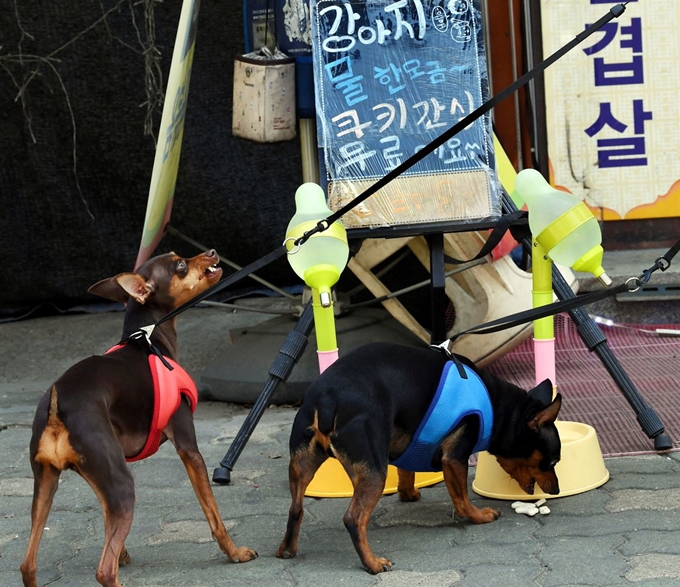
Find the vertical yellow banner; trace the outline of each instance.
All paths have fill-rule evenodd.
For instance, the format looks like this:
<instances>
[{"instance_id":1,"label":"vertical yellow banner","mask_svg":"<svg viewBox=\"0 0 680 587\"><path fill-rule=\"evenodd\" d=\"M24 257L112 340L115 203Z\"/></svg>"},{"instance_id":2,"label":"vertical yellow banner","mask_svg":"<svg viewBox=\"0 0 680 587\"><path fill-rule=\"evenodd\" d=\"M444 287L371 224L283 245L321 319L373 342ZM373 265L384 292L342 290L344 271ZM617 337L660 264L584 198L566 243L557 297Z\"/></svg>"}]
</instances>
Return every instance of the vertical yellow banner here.
<instances>
[{"instance_id":1,"label":"vertical yellow banner","mask_svg":"<svg viewBox=\"0 0 680 587\"><path fill-rule=\"evenodd\" d=\"M195 43L198 16L200 0L184 0L180 17L167 86L156 150L140 247L135 265L135 269L149 258L158 244L170 219L180 156L187 101Z\"/></svg>"}]
</instances>

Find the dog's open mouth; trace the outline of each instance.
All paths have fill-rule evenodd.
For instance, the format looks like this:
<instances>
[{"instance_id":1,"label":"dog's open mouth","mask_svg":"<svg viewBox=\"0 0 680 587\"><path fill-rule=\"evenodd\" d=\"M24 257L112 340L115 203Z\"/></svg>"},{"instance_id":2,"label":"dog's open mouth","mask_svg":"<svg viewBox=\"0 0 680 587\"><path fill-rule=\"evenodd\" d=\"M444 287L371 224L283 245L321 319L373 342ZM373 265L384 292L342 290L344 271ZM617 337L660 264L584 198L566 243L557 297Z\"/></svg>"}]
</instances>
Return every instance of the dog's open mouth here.
<instances>
[{"instance_id":1,"label":"dog's open mouth","mask_svg":"<svg viewBox=\"0 0 680 587\"><path fill-rule=\"evenodd\" d=\"M207 267L203 274L198 278L202 280L205 276L210 281L217 280L221 277L222 273L222 269L216 265L212 265Z\"/></svg>"}]
</instances>

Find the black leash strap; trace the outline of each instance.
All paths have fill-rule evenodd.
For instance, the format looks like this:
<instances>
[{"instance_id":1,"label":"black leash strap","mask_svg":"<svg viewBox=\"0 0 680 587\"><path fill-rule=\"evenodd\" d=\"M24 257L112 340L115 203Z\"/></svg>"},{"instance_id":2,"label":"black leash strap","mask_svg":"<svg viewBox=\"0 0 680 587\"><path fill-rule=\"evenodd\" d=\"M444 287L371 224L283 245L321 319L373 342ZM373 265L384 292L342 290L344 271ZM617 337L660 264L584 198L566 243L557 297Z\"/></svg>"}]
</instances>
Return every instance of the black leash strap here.
<instances>
[{"instance_id":1,"label":"black leash strap","mask_svg":"<svg viewBox=\"0 0 680 587\"><path fill-rule=\"evenodd\" d=\"M156 346L152 342L150 338L152 332L156 325L151 325L142 328L129 336L123 343L135 340L145 340L151 352L156 355L166 368L171 371L175 369L167 360Z\"/></svg>"},{"instance_id":2,"label":"black leash strap","mask_svg":"<svg viewBox=\"0 0 680 587\"><path fill-rule=\"evenodd\" d=\"M581 306L590 304L620 293L637 291L641 287L648 283L653 272L657 270L665 271L670 267L672 260L680 250L680 239L664 255L656 259L654 264L648 269L644 270L640 277L632 277L624 283L614 287L527 310L489 322L481 324L456 334L449 341L453 341L465 334L488 334L496 332L560 313L568 311Z\"/></svg>"},{"instance_id":3,"label":"black leash strap","mask_svg":"<svg viewBox=\"0 0 680 587\"><path fill-rule=\"evenodd\" d=\"M318 222L316 226L295 241L295 245L303 245L313 234L323 231L353 208L381 189L390 182L482 116L488 113L499 103L514 93L603 26L624 13L627 5L631 0L612 7L610 11L564 46L457 123L414 155L392 170L367 189L330 216ZM210 296L236 282L287 253L286 246L282 245L260 259L241 269L224 280L175 309L153 325L134 333L128 339L145 338L153 352L159 354L150 341L150 336L154 327L172 318ZM493 247L487 243L473 260L480 258L488 254L502 237L505 230L496 230L492 231Z\"/></svg>"},{"instance_id":4,"label":"black leash strap","mask_svg":"<svg viewBox=\"0 0 680 587\"><path fill-rule=\"evenodd\" d=\"M465 370L463 365L456 355L452 354L445 346L437 345L430 345L428 348L435 351L440 352L445 355L448 361L453 362L457 369L462 380L463 379L468 379L467 373Z\"/></svg>"},{"instance_id":5,"label":"black leash strap","mask_svg":"<svg viewBox=\"0 0 680 587\"><path fill-rule=\"evenodd\" d=\"M581 296L544 305L481 324L456 334L450 338L451 342L466 334L488 334L497 332L563 312L604 299L613 295L627 291L634 291L637 287L637 278L632 278L636 283L629 285L630 280L621 285Z\"/></svg>"},{"instance_id":6,"label":"black leash strap","mask_svg":"<svg viewBox=\"0 0 680 587\"><path fill-rule=\"evenodd\" d=\"M326 230L331 224L339 219L353 208L384 187L394 179L413 166L475 121L492 110L496 105L504 100L537 76L572 49L613 19L622 15L625 11L629 1L612 7L610 11L564 46L524 75L465 117L427 145L421 150L407 159L345 205L295 241L296 244L302 244L315 233Z\"/></svg>"},{"instance_id":7,"label":"black leash strap","mask_svg":"<svg viewBox=\"0 0 680 587\"><path fill-rule=\"evenodd\" d=\"M472 262L482 258L491 253L493 249L497 246L507 231L512 228L522 220L525 220L528 216L528 212L520 210L501 216L496 225L491 231L485 243L477 254L473 258L466 260L460 260L448 255L444 255L445 262L449 264L464 264Z\"/></svg>"},{"instance_id":8,"label":"black leash strap","mask_svg":"<svg viewBox=\"0 0 680 587\"><path fill-rule=\"evenodd\" d=\"M170 319L214 294L267 265L286 254L287 250L285 246L281 245L260 259L246 266L229 276L212 287L199 294L175 309L154 324L157 326Z\"/></svg>"},{"instance_id":9,"label":"black leash strap","mask_svg":"<svg viewBox=\"0 0 680 587\"><path fill-rule=\"evenodd\" d=\"M657 270L664 272L670 267L673 259L680 250L680 240L678 240L664 255L656 259L654 264L649 269L645 270L638 280L640 287L646 285L650 279L653 272Z\"/></svg>"},{"instance_id":10,"label":"black leash strap","mask_svg":"<svg viewBox=\"0 0 680 587\"><path fill-rule=\"evenodd\" d=\"M150 337L155 327L168 320L173 318L188 308L193 306L219 291L229 286L286 254L287 250L285 244L281 246L254 262L244 267L212 287L199 294L167 314L154 324L144 327L130 335L127 340L136 340L145 339L152 353L158 356L167 368L172 370L172 368L159 351L151 342Z\"/></svg>"}]
</instances>

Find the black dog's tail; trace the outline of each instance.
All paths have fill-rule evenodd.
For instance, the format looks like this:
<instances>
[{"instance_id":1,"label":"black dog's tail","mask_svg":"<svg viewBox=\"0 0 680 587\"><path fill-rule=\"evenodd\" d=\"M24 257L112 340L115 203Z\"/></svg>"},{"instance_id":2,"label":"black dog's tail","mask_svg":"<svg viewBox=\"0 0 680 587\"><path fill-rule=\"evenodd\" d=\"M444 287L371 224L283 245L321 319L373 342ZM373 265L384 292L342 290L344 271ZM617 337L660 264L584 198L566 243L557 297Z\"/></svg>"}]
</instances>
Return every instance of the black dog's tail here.
<instances>
[{"instance_id":1,"label":"black dog's tail","mask_svg":"<svg viewBox=\"0 0 680 587\"><path fill-rule=\"evenodd\" d=\"M331 447L331 441L335 431L337 407L337 403L334 398L322 394L316 402L304 403L295 420L290 440L291 454L305 446L315 445L333 457Z\"/></svg>"},{"instance_id":2,"label":"black dog's tail","mask_svg":"<svg viewBox=\"0 0 680 587\"><path fill-rule=\"evenodd\" d=\"M316 413L316 427L323 436L330 436L334 431L336 427L337 403L334 397L322 396L317 404Z\"/></svg>"}]
</instances>

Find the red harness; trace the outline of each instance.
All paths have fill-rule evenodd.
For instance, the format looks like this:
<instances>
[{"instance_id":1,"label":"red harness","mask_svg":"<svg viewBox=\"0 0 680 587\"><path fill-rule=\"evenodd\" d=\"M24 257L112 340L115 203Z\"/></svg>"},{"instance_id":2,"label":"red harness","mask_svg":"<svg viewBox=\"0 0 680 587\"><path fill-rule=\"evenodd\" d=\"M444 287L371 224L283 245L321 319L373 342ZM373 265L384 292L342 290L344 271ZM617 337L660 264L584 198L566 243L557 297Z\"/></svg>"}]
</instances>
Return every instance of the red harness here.
<instances>
[{"instance_id":1,"label":"red harness","mask_svg":"<svg viewBox=\"0 0 680 587\"><path fill-rule=\"evenodd\" d=\"M141 460L155 454L159 448L162 432L179 406L183 395L188 399L192 412L195 411L198 400L198 393L195 383L186 371L172 359L164 357L173 368L171 372L156 355L150 354L148 360L154 384L154 410L150 430L145 445L139 454L133 457L126 457L126 462L131 462ZM110 353L122 348L125 344L119 344L108 350L106 354Z\"/></svg>"}]
</instances>

